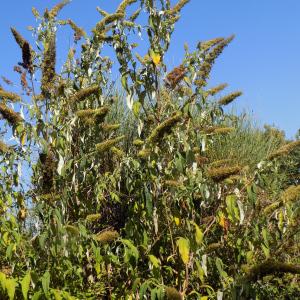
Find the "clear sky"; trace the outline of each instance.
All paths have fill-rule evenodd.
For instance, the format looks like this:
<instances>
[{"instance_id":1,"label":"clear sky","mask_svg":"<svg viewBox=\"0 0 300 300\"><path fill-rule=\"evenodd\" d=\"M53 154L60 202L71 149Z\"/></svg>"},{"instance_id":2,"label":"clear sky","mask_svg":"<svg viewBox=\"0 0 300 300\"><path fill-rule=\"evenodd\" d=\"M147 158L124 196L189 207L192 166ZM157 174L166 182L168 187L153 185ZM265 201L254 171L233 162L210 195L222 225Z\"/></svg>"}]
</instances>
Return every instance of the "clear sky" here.
<instances>
[{"instance_id":1,"label":"clear sky","mask_svg":"<svg viewBox=\"0 0 300 300\"><path fill-rule=\"evenodd\" d=\"M293 137L300 126L300 0L253 0L249 1L233 0L191 0L182 13L182 18L177 24L167 61L172 67L179 63L183 54L183 45L186 41L192 49L200 40L235 34L236 38L217 61L212 74L211 85L227 81L229 85L228 91L240 89L244 92L244 96L237 100L237 108L249 110L261 124L273 124L286 131L287 137ZM31 33L26 30L27 25L35 25L35 20L31 13L32 5L41 11L46 7L51 7L58 2L54 0L2 0L1 5L0 32L1 39L0 48L0 75L14 79L12 68L20 58L20 51L14 41L9 30L10 26L15 26L29 41ZM111 12L118 4L120 0L73 0L61 13L61 18L70 18L87 31L99 20L99 15L95 9L97 5ZM68 41L71 37L60 35L58 43Z\"/></svg>"}]
</instances>

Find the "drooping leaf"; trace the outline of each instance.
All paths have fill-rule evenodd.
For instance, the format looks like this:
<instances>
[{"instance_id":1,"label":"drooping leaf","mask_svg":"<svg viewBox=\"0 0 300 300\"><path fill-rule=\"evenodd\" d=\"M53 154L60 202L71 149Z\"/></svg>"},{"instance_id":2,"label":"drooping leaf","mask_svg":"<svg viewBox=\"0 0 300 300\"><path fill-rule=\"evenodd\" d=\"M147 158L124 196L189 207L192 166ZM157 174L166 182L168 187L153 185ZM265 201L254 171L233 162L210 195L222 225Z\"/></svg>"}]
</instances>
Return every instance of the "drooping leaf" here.
<instances>
[{"instance_id":1,"label":"drooping leaf","mask_svg":"<svg viewBox=\"0 0 300 300\"><path fill-rule=\"evenodd\" d=\"M25 300L29 299L28 298L28 294L29 288L30 287L31 275L30 271L28 271L23 278L21 282L21 287L23 296Z\"/></svg>"},{"instance_id":2,"label":"drooping leaf","mask_svg":"<svg viewBox=\"0 0 300 300\"><path fill-rule=\"evenodd\" d=\"M184 264L188 264L189 260L189 256L190 248L189 241L186 239L182 237L180 237L176 242L181 258Z\"/></svg>"}]
</instances>

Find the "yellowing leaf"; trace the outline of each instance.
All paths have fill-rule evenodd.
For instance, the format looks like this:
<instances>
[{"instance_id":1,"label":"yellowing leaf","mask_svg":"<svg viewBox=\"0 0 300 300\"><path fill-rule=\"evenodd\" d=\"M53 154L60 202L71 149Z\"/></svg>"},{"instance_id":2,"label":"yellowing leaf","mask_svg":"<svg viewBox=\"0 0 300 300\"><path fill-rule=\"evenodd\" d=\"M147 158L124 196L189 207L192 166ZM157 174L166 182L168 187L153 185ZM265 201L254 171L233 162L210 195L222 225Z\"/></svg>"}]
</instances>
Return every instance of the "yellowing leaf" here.
<instances>
[{"instance_id":1,"label":"yellowing leaf","mask_svg":"<svg viewBox=\"0 0 300 300\"><path fill-rule=\"evenodd\" d=\"M6 279L6 284L5 282L6 287L7 295L8 293L9 300L13 300L15 295L15 291L17 284L16 280L14 279Z\"/></svg>"},{"instance_id":2,"label":"yellowing leaf","mask_svg":"<svg viewBox=\"0 0 300 300\"><path fill-rule=\"evenodd\" d=\"M189 260L189 254L190 248L189 241L187 239L180 237L177 241L176 243L179 250L180 255L182 260L184 264L188 264Z\"/></svg>"},{"instance_id":3,"label":"yellowing leaf","mask_svg":"<svg viewBox=\"0 0 300 300\"><path fill-rule=\"evenodd\" d=\"M25 300L29 299L28 298L28 293L30 285L31 277L30 270L24 277L21 282L22 293Z\"/></svg>"},{"instance_id":4,"label":"yellowing leaf","mask_svg":"<svg viewBox=\"0 0 300 300\"><path fill-rule=\"evenodd\" d=\"M194 223L195 229L195 236L196 242L199 246L202 243L204 235L202 231L196 223Z\"/></svg>"},{"instance_id":5,"label":"yellowing leaf","mask_svg":"<svg viewBox=\"0 0 300 300\"><path fill-rule=\"evenodd\" d=\"M225 228L226 217L225 219L224 215L222 215L220 216L219 225L224 228Z\"/></svg>"},{"instance_id":6,"label":"yellowing leaf","mask_svg":"<svg viewBox=\"0 0 300 300\"><path fill-rule=\"evenodd\" d=\"M22 146L25 144L26 140L26 135L27 134L23 133L20 138L20 142Z\"/></svg>"},{"instance_id":7,"label":"yellowing leaf","mask_svg":"<svg viewBox=\"0 0 300 300\"><path fill-rule=\"evenodd\" d=\"M158 258L157 258L153 255L148 255L150 261L153 265L154 267L159 268L160 264L160 262Z\"/></svg>"},{"instance_id":8,"label":"yellowing leaf","mask_svg":"<svg viewBox=\"0 0 300 300\"><path fill-rule=\"evenodd\" d=\"M174 221L177 226L181 225L180 224L180 219L178 217L174 217Z\"/></svg>"},{"instance_id":9,"label":"yellowing leaf","mask_svg":"<svg viewBox=\"0 0 300 300\"><path fill-rule=\"evenodd\" d=\"M201 295L200 300L208 300L208 296L202 296Z\"/></svg>"},{"instance_id":10,"label":"yellowing leaf","mask_svg":"<svg viewBox=\"0 0 300 300\"><path fill-rule=\"evenodd\" d=\"M151 56L153 63L157 66L159 65L161 61L161 57L159 53L151 52Z\"/></svg>"}]
</instances>

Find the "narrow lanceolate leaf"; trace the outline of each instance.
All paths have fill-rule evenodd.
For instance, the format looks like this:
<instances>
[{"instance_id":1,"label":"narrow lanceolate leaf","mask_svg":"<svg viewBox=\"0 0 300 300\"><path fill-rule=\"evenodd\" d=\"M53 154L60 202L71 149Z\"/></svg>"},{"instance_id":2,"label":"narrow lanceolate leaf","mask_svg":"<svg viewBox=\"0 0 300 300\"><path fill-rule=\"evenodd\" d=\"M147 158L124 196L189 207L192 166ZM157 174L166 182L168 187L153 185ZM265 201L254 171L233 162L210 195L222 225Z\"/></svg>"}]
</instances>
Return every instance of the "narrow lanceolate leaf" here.
<instances>
[{"instance_id":1,"label":"narrow lanceolate leaf","mask_svg":"<svg viewBox=\"0 0 300 300\"><path fill-rule=\"evenodd\" d=\"M15 279L6 279L6 284L5 282L7 294L9 298L9 300L11 300L15 299L15 291L17 284L17 283Z\"/></svg>"},{"instance_id":2,"label":"narrow lanceolate leaf","mask_svg":"<svg viewBox=\"0 0 300 300\"><path fill-rule=\"evenodd\" d=\"M49 291L50 279L50 274L47 270L42 277L41 279L42 283L43 290L46 295L48 295Z\"/></svg>"},{"instance_id":3,"label":"narrow lanceolate leaf","mask_svg":"<svg viewBox=\"0 0 300 300\"><path fill-rule=\"evenodd\" d=\"M189 260L189 256L190 248L189 241L187 239L180 237L176 242L181 258L184 264L188 264Z\"/></svg>"},{"instance_id":4,"label":"narrow lanceolate leaf","mask_svg":"<svg viewBox=\"0 0 300 300\"><path fill-rule=\"evenodd\" d=\"M202 231L196 223L194 223L195 229L195 236L196 242L199 246L203 241L204 233Z\"/></svg>"},{"instance_id":5,"label":"narrow lanceolate leaf","mask_svg":"<svg viewBox=\"0 0 300 300\"><path fill-rule=\"evenodd\" d=\"M29 270L24 277L21 282L22 293L25 300L29 299L28 298L28 293L30 285L31 278L31 274Z\"/></svg>"}]
</instances>

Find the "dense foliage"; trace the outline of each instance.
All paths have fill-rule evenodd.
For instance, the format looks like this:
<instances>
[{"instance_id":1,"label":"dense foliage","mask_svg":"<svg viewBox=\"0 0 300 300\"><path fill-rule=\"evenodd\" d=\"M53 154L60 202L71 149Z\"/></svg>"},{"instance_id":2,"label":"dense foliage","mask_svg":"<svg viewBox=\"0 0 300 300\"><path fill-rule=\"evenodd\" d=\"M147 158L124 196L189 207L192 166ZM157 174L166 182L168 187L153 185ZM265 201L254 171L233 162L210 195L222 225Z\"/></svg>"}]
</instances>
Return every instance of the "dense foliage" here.
<instances>
[{"instance_id":1,"label":"dense foliage","mask_svg":"<svg viewBox=\"0 0 300 300\"><path fill-rule=\"evenodd\" d=\"M64 1L42 14L32 8L38 25L30 28L36 41L30 45L14 27L11 32L21 49L22 61L13 69L20 74L21 91L17 93L15 85L3 78L8 87L0 89L0 110L3 130L0 145L0 295L1 299L287 299L300 298L299 226L300 202L299 168L300 164L300 140L287 141L283 133L274 128L256 129L243 117L227 112L223 108L241 95L240 91L217 97L227 86L223 84L212 88L207 87L210 71L216 59L233 38L217 38L199 43L193 51L185 44L185 55L178 67L171 70L163 63L174 27L187 0L171 4L169 0L123 0L113 14L97 9L102 17L89 36L71 20L58 20L58 13L70 1ZM74 41L63 66L56 66L56 33L68 25L74 32ZM119 67L120 85L110 79L114 62ZM103 56L107 49L114 52L111 57ZM142 54L134 53L145 49L145 43L148 51ZM139 38L143 46L138 45Z\"/></svg>"}]
</instances>

